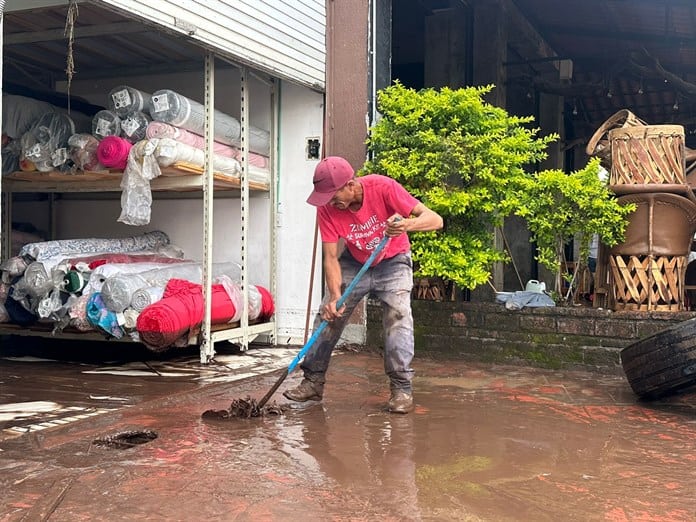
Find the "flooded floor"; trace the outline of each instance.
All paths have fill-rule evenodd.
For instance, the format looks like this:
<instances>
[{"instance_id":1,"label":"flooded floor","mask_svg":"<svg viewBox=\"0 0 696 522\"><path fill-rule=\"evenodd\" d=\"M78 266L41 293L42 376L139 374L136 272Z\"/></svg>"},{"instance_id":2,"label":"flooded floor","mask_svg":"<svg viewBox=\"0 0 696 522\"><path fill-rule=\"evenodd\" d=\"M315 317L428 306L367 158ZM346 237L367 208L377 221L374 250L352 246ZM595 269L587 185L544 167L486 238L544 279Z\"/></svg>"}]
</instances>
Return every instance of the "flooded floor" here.
<instances>
[{"instance_id":1,"label":"flooded floor","mask_svg":"<svg viewBox=\"0 0 696 522\"><path fill-rule=\"evenodd\" d=\"M285 368L293 352L268 350L228 356L230 362L213 369L175 361L148 363L160 373L182 373L178 376L117 373L141 363L126 362L110 365L110 372L97 371L104 363L42 362L13 357L0 360L4 403L42 402L94 408L96 399L85 399L85 394L103 397L100 410L85 418L23 431L7 431L9 427L41 426L51 411L5 421L0 444L0 521L161 520L326 520L345 521L400 520L545 521L571 520L646 521L696 521L696 394L685 394L657 403L639 403L622 377L466 363L460 361L415 359L415 412L404 416L385 412L388 390L379 355L343 352L333 358L323 403L289 404L280 393L300 381L299 370L289 377L272 400L289 407L282 416L209 422L200 419L204 409L227 409L234 398L262 397L281 374L265 372L264 365ZM242 364L234 357L258 357Z\"/></svg>"}]
</instances>

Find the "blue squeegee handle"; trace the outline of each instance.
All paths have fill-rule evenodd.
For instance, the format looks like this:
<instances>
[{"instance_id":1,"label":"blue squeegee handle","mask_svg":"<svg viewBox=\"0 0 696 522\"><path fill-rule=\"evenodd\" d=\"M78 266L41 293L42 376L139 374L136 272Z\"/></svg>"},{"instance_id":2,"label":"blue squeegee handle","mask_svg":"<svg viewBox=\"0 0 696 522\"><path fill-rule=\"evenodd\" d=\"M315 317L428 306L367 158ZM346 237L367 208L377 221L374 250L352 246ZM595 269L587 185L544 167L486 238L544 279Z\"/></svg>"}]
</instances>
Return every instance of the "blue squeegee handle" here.
<instances>
[{"instance_id":1,"label":"blue squeegee handle","mask_svg":"<svg viewBox=\"0 0 696 522\"><path fill-rule=\"evenodd\" d=\"M384 236L380 242L340 297L336 305L337 310L341 308L353 290L364 274L370 267L390 239L388 236ZM328 324L328 320L323 320L315 330L313 334L302 349L298 353L288 367L288 374L292 372L308 351L312 346L318 337Z\"/></svg>"}]
</instances>

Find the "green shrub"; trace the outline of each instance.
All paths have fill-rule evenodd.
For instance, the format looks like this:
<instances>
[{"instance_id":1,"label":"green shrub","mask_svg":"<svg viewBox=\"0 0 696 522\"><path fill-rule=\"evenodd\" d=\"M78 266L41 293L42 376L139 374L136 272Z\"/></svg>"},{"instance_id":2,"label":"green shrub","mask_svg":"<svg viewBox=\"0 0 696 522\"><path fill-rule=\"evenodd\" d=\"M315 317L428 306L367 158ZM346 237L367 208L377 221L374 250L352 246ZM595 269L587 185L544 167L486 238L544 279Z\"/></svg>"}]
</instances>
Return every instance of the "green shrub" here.
<instances>
[{"instance_id":1,"label":"green shrub","mask_svg":"<svg viewBox=\"0 0 696 522\"><path fill-rule=\"evenodd\" d=\"M379 172L397 180L425 204L443 216L446 227L438 233L414 234L411 238L418 276L440 276L453 281L462 288L473 288L488 281L493 264L506 259L505 253L493 247L493 228L502 225L504 219L519 209L519 193L529 176L523 167L546 158L545 148L558 136L537 137L538 129L526 127L534 118L511 116L506 111L484 101L483 96L492 90L493 86L417 91L404 87L398 82L378 93L378 104L381 118L372 128L367 142L372 158L359 173Z\"/></svg>"}]
</instances>

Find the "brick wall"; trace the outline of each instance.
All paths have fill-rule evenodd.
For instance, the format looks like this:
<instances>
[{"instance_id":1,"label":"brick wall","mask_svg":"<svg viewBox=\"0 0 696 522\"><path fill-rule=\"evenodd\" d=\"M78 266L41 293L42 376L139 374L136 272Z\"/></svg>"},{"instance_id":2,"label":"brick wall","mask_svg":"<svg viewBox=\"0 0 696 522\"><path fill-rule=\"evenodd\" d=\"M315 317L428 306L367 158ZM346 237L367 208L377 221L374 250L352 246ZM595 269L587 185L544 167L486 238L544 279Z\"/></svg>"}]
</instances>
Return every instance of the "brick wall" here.
<instances>
[{"instance_id":1,"label":"brick wall","mask_svg":"<svg viewBox=\"0 0 696 522\"><path fill-rule=\"evenodd\" d=\"M529 308L512 311L499 304L472 302L440 302L413 300L415 328L416 354L451 355L470 360L511 364L519 364L562 369L576 369L621 374L620 349L638 339L695 316L695 312L617 312L583 307ZM378 302L369 301L367 309L367 344L372 347L382 347L381 307Z\"/></svg>"}]
</instances>

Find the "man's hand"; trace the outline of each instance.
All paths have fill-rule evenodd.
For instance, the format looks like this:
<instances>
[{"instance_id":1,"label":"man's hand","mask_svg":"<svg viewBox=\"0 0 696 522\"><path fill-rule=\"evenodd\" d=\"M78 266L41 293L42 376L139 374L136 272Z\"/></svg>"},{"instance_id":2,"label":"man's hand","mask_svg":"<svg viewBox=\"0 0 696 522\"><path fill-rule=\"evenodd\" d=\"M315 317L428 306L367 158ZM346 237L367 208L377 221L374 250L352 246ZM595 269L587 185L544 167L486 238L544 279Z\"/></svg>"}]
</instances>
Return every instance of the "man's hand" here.
<instances>
[{"instance_id":1,"label":"man's hand","mask_svg":"<svg viewBox=\"0 0 696 522\"><path fill-rule=\"evenodd\" d=\"M324 306L321 312L321 318L329 322L330 322L342 316L345 309L345 305L341 307L341 309L337 310L336 306L339 298L328 300Z\"/></svg>"},{"instance_id":2,"label":"man's hand","mask_svg":"<svg viewBox=\"0 0 696 522\"><path fill-rule=\"evenodd\" d=\"M387 220L387 225L385 229L385 235L389 237L395 237L407 232L406 226L407 226L406 220L399 214L395 214Z\"/></svg>"}]
</instances>

